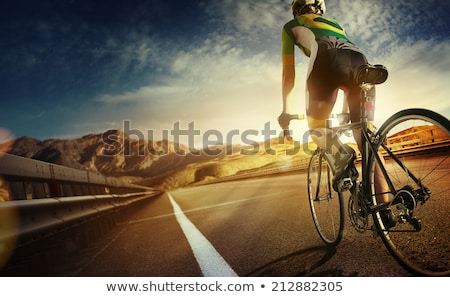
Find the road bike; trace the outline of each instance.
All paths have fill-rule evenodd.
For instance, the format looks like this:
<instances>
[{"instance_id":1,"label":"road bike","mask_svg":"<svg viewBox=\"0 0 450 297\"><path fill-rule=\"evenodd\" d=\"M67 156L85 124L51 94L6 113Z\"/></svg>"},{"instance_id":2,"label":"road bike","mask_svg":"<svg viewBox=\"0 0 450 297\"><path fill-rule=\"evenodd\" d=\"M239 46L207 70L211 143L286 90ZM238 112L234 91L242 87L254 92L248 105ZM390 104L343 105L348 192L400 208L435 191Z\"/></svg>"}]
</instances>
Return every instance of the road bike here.
<instances>
[{"instance_id":1,"label":"road bike","mask_svg":"<svg viewBox=\"0 0 450 297\"><path fill-rule=\"evenodd\" d=\"M383 65L363 65L354 70L356 83L360 86L361 112L360 122L328 127L338 136L348 132L361 133L362 144L361 151L348 174L339 180L337 189L333 189L333 174L336 170L332 155L325 148L318 148L310 158L307 174L308 194L313 220L321 239L328 245L337 246L343 237L345 216L344 195L348 196L347 212L352 226L360 233L370 230L379 235L392 256L408 271L416 275L433 276L450 276L450 121L438 113L424 109L408 109L395 113L378 129L368 119L369 112L373 110L374 100L369 94L370 89L386 80L388 73ZM376 170L380 170L388 186L385 191L376 190ZM387 209L391 210L394 226L388 226L382 214ZM382 195L389 195L389 202L377 202ZM293 114L292 119L302 118Z\"/></svg>"}]
</instances>

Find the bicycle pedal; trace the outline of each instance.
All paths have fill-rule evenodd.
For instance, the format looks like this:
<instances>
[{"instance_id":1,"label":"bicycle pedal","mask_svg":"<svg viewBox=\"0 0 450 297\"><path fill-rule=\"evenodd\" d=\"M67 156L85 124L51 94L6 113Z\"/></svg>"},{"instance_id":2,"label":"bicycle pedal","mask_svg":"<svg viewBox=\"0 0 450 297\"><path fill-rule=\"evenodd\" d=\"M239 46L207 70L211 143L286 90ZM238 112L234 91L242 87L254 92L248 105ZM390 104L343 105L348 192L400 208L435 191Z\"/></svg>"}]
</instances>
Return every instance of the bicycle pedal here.
<instances>
[{"instance_id":1,"label":"bicycle pedal","mask_svg":"<svg viewBox=\"0 0 450 297\"><path fill-rule=\"evenodd\" d=\"M330 193L325 194L327 195L317 196L315 200L314 198L314 201L318 202L326 200L328 200L332 199L332 197Z\"/></svg>"},{"instance_id":2,"label":"bicycle pedal","mask_svg":"<svg viewBox=\"0 0 450 297\"><path fill-rule=\"evenodd\" d=\"M337 187L340 191L341 192L347 191L348 190L353 186L353 182L351 178L347 177L342 179L341 179L338 184L338 187Z\"/></svg>"},{"instance_id":3,"label":"bicycle pedal","mask_svg":"<svg viewBox=\"0 0 450 297\"><path fill-rule=\"evenodd\" d=\"M356 181L359 176L359 174L356 168L354 167L352 167L349 171L348 176L349 174L349 179L350 177L352 181Z\"/></svg>"}]
</instances>

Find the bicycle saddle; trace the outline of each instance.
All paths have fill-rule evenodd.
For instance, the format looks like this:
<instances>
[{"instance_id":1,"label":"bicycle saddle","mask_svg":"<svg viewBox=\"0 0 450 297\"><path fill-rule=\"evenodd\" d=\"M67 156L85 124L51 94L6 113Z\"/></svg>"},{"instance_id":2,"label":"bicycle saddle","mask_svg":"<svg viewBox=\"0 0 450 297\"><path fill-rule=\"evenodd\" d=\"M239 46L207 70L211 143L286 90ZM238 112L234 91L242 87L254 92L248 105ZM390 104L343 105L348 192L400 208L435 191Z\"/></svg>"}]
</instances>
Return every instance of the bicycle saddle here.
<instances>
[{"instance_id":1,"label":"bicycle saddle","mask_svg":"<svg viewBox=\"0 0 450 297\"><path fill-rule=\"evenodd\" d=\"M375 85L383 83L387 80L388 72L385 66L381 65L375 65L366 64L358 66L354 70L354 81L359 85L366 83Z\"/></svg>"}]
</instances>

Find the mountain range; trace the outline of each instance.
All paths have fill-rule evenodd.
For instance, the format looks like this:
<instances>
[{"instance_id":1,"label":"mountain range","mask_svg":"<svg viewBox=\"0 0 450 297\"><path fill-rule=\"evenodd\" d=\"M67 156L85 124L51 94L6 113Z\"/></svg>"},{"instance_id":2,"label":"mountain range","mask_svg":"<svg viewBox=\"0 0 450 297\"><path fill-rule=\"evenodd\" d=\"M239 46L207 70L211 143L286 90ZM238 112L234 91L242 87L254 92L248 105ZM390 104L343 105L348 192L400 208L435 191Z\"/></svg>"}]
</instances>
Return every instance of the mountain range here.
<instances>
[{"instance_id":1,"label":"mountain range","mask_svg":"<svg viewBox=\"0 0 450 297\"><path fill-rule=\"evenodd\" d=\"M25 136L5 143L0 144L0 150L12 154L82 170L97 172L106 176L112 176L124 179L130 182L167 189L183 186L214 179L232 176L244 171L253 170L267 166L286 159L286 154L289 144L280 144L278 138L269 141L271 151L267 152L267 144L255 144L249 147L245 147L241 145L227 146L220 144L201 150L193 150L181 144L163 140L159 141L136 139L130 137L120 130L110 130L100 134L89 134L77 139L64 140L58 139L48 139L43 141Z\"/></svg>"}]
</instances>

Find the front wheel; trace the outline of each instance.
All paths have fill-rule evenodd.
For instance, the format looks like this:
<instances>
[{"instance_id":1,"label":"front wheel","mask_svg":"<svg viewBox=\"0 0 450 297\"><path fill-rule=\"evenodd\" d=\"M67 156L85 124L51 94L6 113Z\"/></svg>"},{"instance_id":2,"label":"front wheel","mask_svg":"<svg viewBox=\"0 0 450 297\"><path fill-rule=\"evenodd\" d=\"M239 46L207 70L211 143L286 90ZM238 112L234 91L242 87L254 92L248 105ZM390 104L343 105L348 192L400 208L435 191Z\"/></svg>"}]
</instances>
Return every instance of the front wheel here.
<instances>
[{"instance_id":1,"label":"front wheel","mask_svg":"<svg viewBox=\"0 0 450 297\"><path fill-rule=\"evenodd\" d=\"M317 230L322 240L328 245L336 246L341 240L343 235L344 225L344 207L342 193L334 191L331 185L332 181L332 174L331 169L324 156L323 152L319 149L312 156L309 164L307 177L308 181L308 190L309 200L312 216Z\"/></svg>"},{"instance_id":2,"label":"front wheel","mask_svg":"<svg viewBox=\"0 0 450 297\"><path fill-rule=\"evenodd\" d=\"M378 193L375 183L380 176L376 172L377 163L374 153L371 157L369 176L372 186L373 204L377 205L377 196L388 195L390 201L389 208L395 216L395 227L388 227L378 211L373 216L380 235L385 245L397 261L406 269L415 274L434 276L445 276L450 275L450 175L450 123L448 119L431 111L422 109L408 109L394 115L379 129L378 136L377 153L384 160L386 171L385 179L392 184L389 193Z\"/></svg>"}]
</instances>

